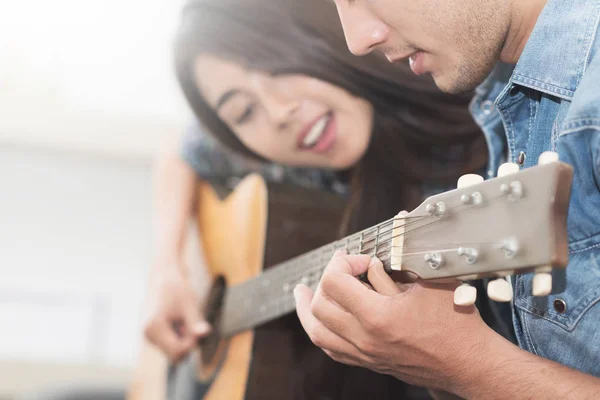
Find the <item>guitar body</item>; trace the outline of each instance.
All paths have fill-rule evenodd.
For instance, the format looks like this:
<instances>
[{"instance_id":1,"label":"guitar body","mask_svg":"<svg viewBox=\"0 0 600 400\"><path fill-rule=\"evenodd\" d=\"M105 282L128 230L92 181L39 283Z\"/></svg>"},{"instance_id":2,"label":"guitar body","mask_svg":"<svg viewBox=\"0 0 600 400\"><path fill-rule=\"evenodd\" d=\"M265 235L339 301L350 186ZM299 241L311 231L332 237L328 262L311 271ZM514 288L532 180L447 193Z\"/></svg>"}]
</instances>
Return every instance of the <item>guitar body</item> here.
<instances>
[{"instance_id":1,"label":"guitar body","mask_svg":"<svg viewBox=\"0 0 600 400\"><path fill-rule=\"evenodd\" d=\"M241 283L258 275L263 267L263 250L266 242L267 218L267 188L261 177L251 176L242 182L231 195L221 202L217 194L209 184L204 183L199 186L197 221L208 271L213 280L222 277L229 286ZM244 399L250 367L254 334L252 330L235 335L225 342L218 344L221 348L210 363L201 367L198 372L198 380L208 385L205 400L232 399Z\"/></svg>"},{"instance_id":2,"label":"guitar body","mask_svg":"<svg viewBox=\"0 0 600 400\"><path fill-rule=\"evenodd\" d=\"M223 281L227 287L242 283L261 274L264 265L270 266L327 243L335 239L344 206L343 201L335 195L290 186L274 185L268 187L260 176L252 175L245 179L228 195L223 199L218 196L214 188L207 183L199 186L197 221L206 266L212 281ZM308 341L294 313L251 330L239 333L228 339L217 339L213 357L197 357L198 363L196 378L201 385L196 391L204 394L205 399L271 399L293 398L302 390L296 386L303 384L305 371L299 366L305 357L326 357Z\"/></svg>"}]
</instances>

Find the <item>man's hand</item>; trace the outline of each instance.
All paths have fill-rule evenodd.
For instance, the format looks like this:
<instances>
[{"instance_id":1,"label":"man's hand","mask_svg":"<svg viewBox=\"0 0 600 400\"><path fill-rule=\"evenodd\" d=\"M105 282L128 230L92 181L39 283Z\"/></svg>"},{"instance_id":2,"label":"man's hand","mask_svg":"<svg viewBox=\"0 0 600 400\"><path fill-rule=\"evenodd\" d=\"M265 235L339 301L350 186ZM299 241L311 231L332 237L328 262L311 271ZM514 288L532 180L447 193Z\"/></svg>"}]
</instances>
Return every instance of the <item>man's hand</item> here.
<instances>
[{"instance_id":1,"label":"man's hand","mask_svg":"<svg viewBox=\"0 0 600 400\"><path fill-rule=\"evenodd\" d=\"M294 292L300 321L313 342L334 359L346 364L363 366L380 373L389 374L413 384L456 392L457 386L485 354L486 344L495 333L488 328L480 317L475 307L454 308L453 291L459 283L440 284L436 285L418 281L412 284L397 285L384 271L380 260L364 255L347 255L337 252L329 263L315 294L305 285L298 285ZM368 270L372 288L354 278Z\"/></svg>"},{"instance_id":2,"label":"man's hand","mask_svg":"<svg viewBox=\"0 0 600 400\"><path fill-rule=\"evenodd\" d=\"M149 317L145 325L145 335L148 340L159 347L173 362L177 362L194 347L198 339L207 335L210 331L210 325L201 318L195 293L187 276L179 266L170 265L158 268L152 285Z\"/></svg>"}]
</instances>

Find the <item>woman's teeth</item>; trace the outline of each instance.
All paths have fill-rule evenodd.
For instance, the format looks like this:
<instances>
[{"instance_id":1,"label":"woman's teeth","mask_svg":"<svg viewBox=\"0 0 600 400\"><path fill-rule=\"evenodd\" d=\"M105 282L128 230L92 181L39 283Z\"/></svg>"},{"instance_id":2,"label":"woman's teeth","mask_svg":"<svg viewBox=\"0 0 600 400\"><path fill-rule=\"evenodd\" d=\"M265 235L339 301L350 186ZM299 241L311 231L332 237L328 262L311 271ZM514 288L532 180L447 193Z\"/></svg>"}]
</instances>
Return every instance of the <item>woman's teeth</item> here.
<instances>
[{"instance_id":1,"label":"woman's teeth","mask_svg":"<svg viewBox=\"0 0 600 400\"><path fill-rule=\"evenodd\" d=\"M330 117L329 115L325 115L318 121L314 124L310 131L305 137L303 141L303 146L310 147L316 144L323 134L324 132Z\"/></svg>"}]
</instances>

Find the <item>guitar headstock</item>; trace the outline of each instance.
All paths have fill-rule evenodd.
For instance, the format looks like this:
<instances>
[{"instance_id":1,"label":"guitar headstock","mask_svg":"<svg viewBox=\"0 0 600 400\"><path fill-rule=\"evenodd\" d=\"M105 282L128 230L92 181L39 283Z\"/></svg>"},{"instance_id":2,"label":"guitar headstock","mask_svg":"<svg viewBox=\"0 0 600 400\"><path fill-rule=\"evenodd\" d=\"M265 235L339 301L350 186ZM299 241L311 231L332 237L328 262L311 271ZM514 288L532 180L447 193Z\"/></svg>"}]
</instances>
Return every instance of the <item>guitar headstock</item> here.
<instances>
[{"instance_id":1,"label":"guitar headstock","mask_svg":"<svg viewBox=\"0 0 600 400\"><path fill-rule=\"evenodd\" d=\"M550 273L552 268L565 268L568 261L568 243L566 229L566 221L573 174L572 166L559 162L556 153L547 152L541 155L539 165L520 171L518 165L509 163L501 165L496 178L485 181L479 175L464 175L459 181L457 189L430 197L408 215L398 216L394 221L393 239L390 261L392 269L411 272L423 279L434 280L453 278L465 281L487 277L499 278L488 283L489 298L499 301L510 301L512 297L512 287L504 278L517 273L536 272L533 284L533 294L537 296L549 295L552 286ZM476 299L476 289L466 284L459 287L455 293L455 304L460 305L471 305Z\"/></svg>"}]
</instances>

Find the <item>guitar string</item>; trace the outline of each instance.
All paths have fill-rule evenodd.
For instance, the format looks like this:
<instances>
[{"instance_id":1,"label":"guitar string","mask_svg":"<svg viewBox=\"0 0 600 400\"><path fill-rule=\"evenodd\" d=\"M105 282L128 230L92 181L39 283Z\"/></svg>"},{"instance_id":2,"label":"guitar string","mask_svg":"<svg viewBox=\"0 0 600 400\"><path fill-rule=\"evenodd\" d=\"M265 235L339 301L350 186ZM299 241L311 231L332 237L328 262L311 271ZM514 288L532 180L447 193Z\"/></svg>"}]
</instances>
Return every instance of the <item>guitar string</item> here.
<instances>
[{"instance_id":1,"label":"guitar string","mask_svg":"<svg viewBox=\"0 0 600 400\"><path fill-rule=\"evenodd\" d=\"M293 281L298 282L298 277L301 276L307 280L303 283L314 286L319 280L325 267L321 261L321 264L310 270L312 271L301 271L297 268ZM271 307L274 302L278 304L283 301L286 301L290 294L284 292L283 294L271 291L267 292L267 300L262 302L268 307ZM289 274L283 276L279 276L276 281L277 287L282 288L284 284L287 284L290 289L291 287L290 278ZM415 253L404 253L403 256L404 259L428 253L426 252L419 252ZM478 245L496 245L499 243L486 243L482 242ZM452 249L442 249L437 251L455 251L456 247ZM384 249L382 253L390 252L392 249ZM391 262L392 269L395 265ZM286 281L282 284L282 280ZM272 293L276 293L275 297ZM321 256L321 259L326 257Z\"/></svg>"},{"instance_id":2,"label":"guitar string","mask_svg":"<svg viewBox=\"0 0 600 400\"><path fill-rule=\"evenodd\" d=\"M256 309L251 309L252 313L240 312L241 309L237 309L236 316L232 316L230 325L237 326L237 328L232 331L236 331L243 327L251 327L261 322L263 322L293 310L296 306L291 293L285 293L284 296L278 296L274 298L271 294L267 300L268 301L263 301L262 307L264 308L260 313L256 314ZM306 284L316 289L316 285L320 279L324 267L319 268L318 275L311 275Z\"/></svg>"},{"instance_id":3,"label":"guitar string","mask_svg":"<svg viewBox=\"0 0 600 400\"><path fill-rule=\"evenodd\" d=\"M272 271L278 267L296 261L301 261L307 264L322 256L321 250L325 250L332 251L327 247L332 247L341 249L346 247L350 243L357 240L362 244L375 240L399 228L398 226L386 231L377 230L378 227L385 226L397 220L418 219L418 221L403 224L401 227L405 228L420 222L425 219L434 218L433 224L441 219L437 216L428 214L423 216L418 216L394 217L375 226L349 236L345 238L291 259L283 263L281 263L270 268L266 271ZM384 241L378 241L377 247L381 247L396 238L405 235L428 225L427 224L394 236ZM468 205L463 204L450 208L450 211L464 206L465 210L459 211L459 213L473 209ZM375 247L369 247L355 254L369 254ZM370 235L375 232L380 232L374 237L363 237ZM501 195L488 201L490 202L505 196ZM346 246L340 246L341 242L346 242ZM347 249L355 249L348 246ZM309 259L307 260L307 255Z\"/></svg>"},{"instance_id":4,"label":"guitar string","mask_svg":"<svg viewBox=\"0 0 600 400\"><path fill-rule=\"evenodd\" d=\"M461 207L465 207L462 211L458 211L457 214L472 210L474 206L462 204L448 209L453 211ZM394 227L388 231L380 232L378 236L384 235L387 233L392 232L396 229L410 226L413 224L420 222L421 221L415 221L408 224L404 224L398 227ZM437 219L433 222L443 219L435 215L427 215L425 216L416 216L415 218L430 218L432 217ZM488 200L490 203L505 197L505 195L499 195ZM402 220L405 218L399 217L395 217L385 222L387 224L396 220ZM394 236L389 240L392 240L398 236ZM373 240L376 238L370 238L367 240ZM379 242L380 244L384 242Z\"/></svg>"},{"instance_id":5,"label":"guitar string","mask_svg":"<svg viewBox=\"0 0 600 400\"><path fill-rule=\"evenodd\" d=\"M325 254L328 260L337 248L342 249L348 244L341 246L342 242L350 243L356 235L352 235L352 240L350 237L321 247L308 253L270 268L263 273L261 277L273 277L274 271L279 274L278 278L287 280L306 274L311 275L318 270L324 268L322 259ZM249 286L256 282L256 278L252 280L245 282L240 285L231 287L231 289L238 288L242 289L242 286ZM307 268L289 268L296 263L300 263L304 265L311 265ZM351 251L361 247L353 247L349 246L346 250ZM373 248L368 249L364 249L361 254L368 254L364 251L370 252ZM426 219L432 216L428 215L420 218ZM392 241L388 240L380 244L385 244ZM286 270L287 274L283 274L285 269L290 269L291 271ZM316 259L319 259L319 263L315 263ZM405 231L406 234L412 231ZM355 238L360 240L360 236ZM388 233L394 231L390 230ZM352 252L356 254L359 252ZM400 235L395 236L399 237Z\"/></svg>"},{"instance_id":6,"label":"guitar string","mask_svg":"<svg viewBox=\"0 0 600 400\"><path fill-rule=\"evenodd\" d=\"M374 255L379 255L377 247L384 247L394 239L401 236L406 236L410 233L443 220L435 215L428 214L424 216L419 216L395 217L381 223L374 227L369 228L345 238L322 247L288 261L275 266L265 271L262 275L266 274L273 271L271 278L276 278L277 283L288 282L290 277L297 278L300 276L309 276L306 283L310 286L314 286L319 281L323 271L327 267L322 265L324 256L328 260L336 249L346 248L347 252L352 254L352 250L360 250L356 254L369 254L375 249ZM381 236L385 236L391 232L399 228L405 228L431 218L435 218L432 222L422 225L410 230L406 230L402 233L383 241L378 240ZM292 297L290 293L284 293L284 296L278 295L275 297L267 295L267 301L263 302L262 306L269 307L274 301L277 305L281 302L285 302ZM391 224L398 220L405 221L408 219L415 220L382 232L380 228ZM313 267L304 269L300 268L293 268L293 273L282 274L283 271L298 263L308 265L313 264ZM361 249L363 243L376 240L376 246L365 249ZM459 213L473 209L468 205L462 204L449 209L454 210L464 206L465 210L459 211ZM266 313L262 312L253 318L247 318L251 324L252 319L264 319ZM358 247L348 247L348 243L359 239ZM391 249L397 246L392 245L383 250L383 253L391 253ZM425 253L406 253L402 256L415 256L419 254L427 254ZM377 232L375 237L364 238L365 234L370 235ZM487 201L491 202L505 196L502 195ZM314 266L315 259L319 259L319 263ZM477 244L482 245L487 243L476 243L474 242L470 244ZM408 247L398 246L406 250ZM253 279L245 283L258 280ZM314 277L316 271L318 276ZM236 288L234 285L230 290ZM343 241L346 245L341 245ZM281 271L277 274L279 268ZM234 300L233 297L228 300Z\"/></svg>"},{"instance_id":7,"label":"guitar string","mask_svg":"<svg viewBox=\"0 0 600 400\"><path fill-rule=\"evenodd\" d=\"M323 250L328 254L332 255L335 250L327 249L332 246L335 249L342 249L346 248L348 251L356 249L357 247L346 246L354 241L359 240L360 242L360 231L359 233L318 248L305 254L301 255L279 264L273 266L267 270L262 275L269 273L271 271L279 269L280 266L283 267L287 266L295 262L301 262L304 264L309 264L314 263L314 259L323 257ZM381 242L380 241L378 247L390 243L393 239L412 232L414 230L410 230ZM374 247L363 249L361 253L355 252L353 254L368 254ZM430 214L425 216L411 217L414 218L418 218L421 220L428 219L432 217ZM384 236L389 233L393 232L394 228L379 234L379 236ZM410 226L419 221L407 224L404 224L404 227ZM309 267L303 271L310 271ZM433 222L434 224L437 220L437 216ZM341 245L343 241L346 245ZM372 228L367 229L371 230ZM231 287L235 288L236 286Z\"/></svg>"},{"instance_id":8,"label":"guitar string","mask_svg":"<svg viewBox=\"0 0 600 400\"><path fill-rule=\"evenodd\" d=\"M363 244L369 241L376 240L380 237L385 235L401 227L405 228L420 222L424 219L435 218L432 223L439 221L440 217L428 214L424 216L412 216L413 219L418 218L419 220L393 228L389 230L378 233L376 237L371 237L361 241ZM357 234L354 234L343 240L360 240L360 234L364 234L365 231L376 231L377 226L375 227L369 228ZM415 229L395 236L394 236L383 242L378 241L378 246L388 243L394 239L414 231ZM378 225L382 227L382 224L388 225L396 220L404 220L404 217L395 217ZM457 213L461 213L473 209L467 205L462 204L449 209L454 210L464 205L465 209ZM357 254L367 254L375 247L370 247ZM505 195L501 195L490 199L489 203L503 197ZM311 254L309 252L305 255Z\"/></svg>"}]
</instances>

